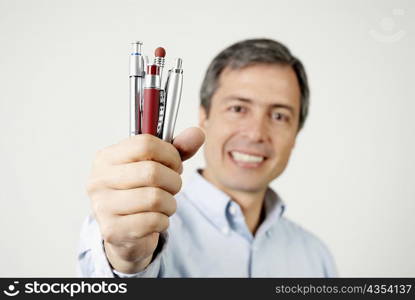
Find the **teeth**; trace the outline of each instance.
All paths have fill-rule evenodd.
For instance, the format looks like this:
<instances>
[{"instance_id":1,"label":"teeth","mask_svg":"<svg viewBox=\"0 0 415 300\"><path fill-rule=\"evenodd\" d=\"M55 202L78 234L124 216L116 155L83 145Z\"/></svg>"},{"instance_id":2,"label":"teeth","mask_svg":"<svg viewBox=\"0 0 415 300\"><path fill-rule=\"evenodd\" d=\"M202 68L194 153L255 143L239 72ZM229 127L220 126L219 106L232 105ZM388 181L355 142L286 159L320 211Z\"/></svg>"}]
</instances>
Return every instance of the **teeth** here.
<instances>
[{"instance_id":1,"label":"teeth","mask_svg":"<svg viewBox=\"0 0 415 300\"><path fill-rule=\"evenodd\" d=\"M260 156L251 155L239 152L233 151L231 153L233 157L236 161L252 163L259 163L263 161L264 157Z\"/></svg>"}]
</instances>

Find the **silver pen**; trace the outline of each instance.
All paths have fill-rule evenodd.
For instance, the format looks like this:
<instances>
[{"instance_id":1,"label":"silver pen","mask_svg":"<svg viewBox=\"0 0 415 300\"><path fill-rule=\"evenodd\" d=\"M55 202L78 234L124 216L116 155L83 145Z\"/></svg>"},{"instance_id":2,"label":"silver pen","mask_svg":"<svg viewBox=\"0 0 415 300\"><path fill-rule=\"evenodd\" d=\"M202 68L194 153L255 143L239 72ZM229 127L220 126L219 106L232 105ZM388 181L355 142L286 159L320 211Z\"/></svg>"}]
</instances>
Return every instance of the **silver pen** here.
<instances>
[{"instance_id":1,"label":"silver pen","mask_svg":"<svg viewBox=\"0 0 415 300\"><path fill-rule=\"evenodd\" d=\"M130 86L129 100L130 106L130 126L129 135L131 136L141 134L142 103L143 95L143 89L145 73L144 61L142 56L141 51L142 42L137 41L137 42L132 43L133 47L132 52L130 56L130 72L129 76Z\"/></svg>"},{"instance_id":2,"label":"silver pen","mask_svg":"<svg viewBox=\"0 0 415 300\"><path fill-rule=\"evenodd\" d=\"M169 71L165 87L165 98L164 115L164 119L163 126L161 134L163 140L168 142L172 142L174 136L174 130L180 103L182 89L183 79L182 59L177 57L174 67Z\"/></svg>"}]
</instances>

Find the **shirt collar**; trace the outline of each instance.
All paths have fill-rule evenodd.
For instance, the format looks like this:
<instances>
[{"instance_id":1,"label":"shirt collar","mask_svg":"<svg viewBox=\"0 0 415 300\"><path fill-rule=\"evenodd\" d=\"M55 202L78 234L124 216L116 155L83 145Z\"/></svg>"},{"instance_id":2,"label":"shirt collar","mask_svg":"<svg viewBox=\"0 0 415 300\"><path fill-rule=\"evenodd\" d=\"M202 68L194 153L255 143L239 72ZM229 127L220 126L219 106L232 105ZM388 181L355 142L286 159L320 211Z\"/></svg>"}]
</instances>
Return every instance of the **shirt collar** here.
<instances>
[{"instance_id":1,"label":"shirt collar","mask_svg":"<svg viewBox=\"0 0 415 300\"><path fill-rule=\"evenodd\" d=\"M229 226L229 221L227 217L227 210L229 207L230 202L233 202L229 195L228 195L208 181L202 176L198 170L194 172L188 183L183 187L183 192L187 197L211 223L220 230ZM270 188L268 188L265 195L265 209L266 217L258 229L257 234L264 231L266 232L282 215L285 209L285 204L275 191Z\"/></svg>"},{"instance_id":2,"label":"shirt collar","mask_svg":"<svg viewBox=\"0 0 415 300\"><path fill-rule=\"evenodd\" d=\"M272 226L274 224L281 218L286 208L286 204L284 202L276 192L268 186L265 196L265 218L262 223L259 227L256 234L258 235L263 232L267 232Z\"/></svg>"}]
</instances>

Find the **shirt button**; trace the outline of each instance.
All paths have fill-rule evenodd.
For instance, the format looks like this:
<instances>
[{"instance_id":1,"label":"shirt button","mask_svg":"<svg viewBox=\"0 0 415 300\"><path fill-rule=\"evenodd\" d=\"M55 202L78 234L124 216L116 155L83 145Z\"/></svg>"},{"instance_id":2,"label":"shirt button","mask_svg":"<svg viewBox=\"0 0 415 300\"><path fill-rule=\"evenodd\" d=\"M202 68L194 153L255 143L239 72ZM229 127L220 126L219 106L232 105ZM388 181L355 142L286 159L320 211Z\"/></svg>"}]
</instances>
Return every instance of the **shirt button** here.
<instances>
[{"instance_id":1,"label":"shirt button","mask_svg":"<svg viewBox=\"0 0 415 300\"><path fill-rule=\"evenodd\" d=\"M223 227L221 231L222 231L222 233L226 235L229 234L229 230L230 232L229 227Z\"/></svg>"}]
</instances>

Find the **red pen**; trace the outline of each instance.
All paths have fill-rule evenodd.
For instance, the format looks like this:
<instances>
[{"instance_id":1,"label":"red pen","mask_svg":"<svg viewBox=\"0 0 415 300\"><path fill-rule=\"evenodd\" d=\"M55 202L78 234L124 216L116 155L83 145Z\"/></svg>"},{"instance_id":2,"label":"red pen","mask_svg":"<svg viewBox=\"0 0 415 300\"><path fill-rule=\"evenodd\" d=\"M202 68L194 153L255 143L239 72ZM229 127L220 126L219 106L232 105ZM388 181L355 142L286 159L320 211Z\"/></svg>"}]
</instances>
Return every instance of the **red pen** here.
<instances>
[{"instance_id":1,"label":"red pen","mask_svg":"<svg viewBox=\"0 0 415 300\"><path fill-rule=\"evenodd\" d=\"M159 121L160 99L161 80L160 71L160 66L155 64L147 66L147 73L145 77L144 97L143 106L143 115L141 132L144 134L151 134L157 137L157 129ZM166 51L162 48L158 48L156 52L156 57L164 57Z\"/></svg>"}]
</instances>

